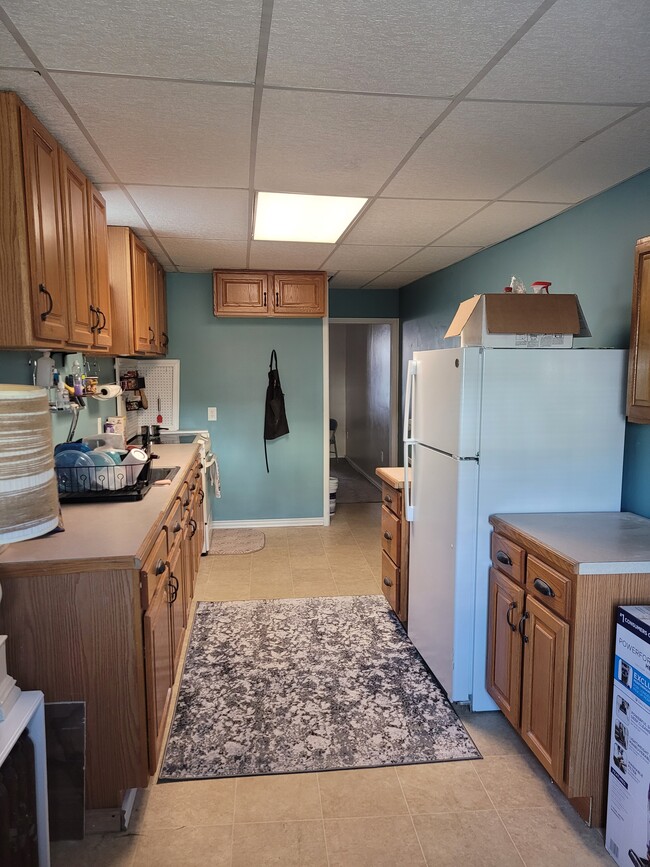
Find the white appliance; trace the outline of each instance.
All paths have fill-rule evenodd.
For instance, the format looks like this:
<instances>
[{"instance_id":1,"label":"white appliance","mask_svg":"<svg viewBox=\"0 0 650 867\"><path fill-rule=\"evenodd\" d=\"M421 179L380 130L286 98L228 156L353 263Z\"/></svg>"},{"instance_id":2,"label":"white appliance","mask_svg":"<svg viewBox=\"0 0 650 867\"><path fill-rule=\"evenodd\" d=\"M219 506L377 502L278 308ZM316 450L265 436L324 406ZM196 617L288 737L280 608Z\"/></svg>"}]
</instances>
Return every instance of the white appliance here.
<instances>
[{"instance_id":1,"label":"white appliance","mask_svg":"<svg viewBox=\"0 0 650 867\"><path fill-rule=\"evenodd\" d=\"M162 444L198 443L201 461L202 484L205 495L203 503L204 517L204 539L202 553L209 553L211 525L210 467L215 463L215 457L211 449L211 442L210 433L206 430L175 430L173 431L162 431L156 441ZM151 446L155 452L155 442Z\"/></svg>"},{"instance_id":2,"label":"white appliance","mask_svg":"<svg viewBox=\"0 0 650 867\"><path fill-rule=\"evenodd\" d=\"M620 606L616 614L616 628L608 785L608 802L606 826L606 848L620 867L644 867L650 860L650 606Z\"/></svg>"},{"instance_id":3,"label":"white appliance","mask_svg":"<svg viewBox=\"0 0 650 867\"><path fill-rule=\"evenodd\" d=\"M408 634L452 701L470 702L474 711L497 708L485 689L490 535L489 515L500 512L613 511L620 510L625 421L624 408L626 352L622 350L495 349L470 347L416 352L408 367L404 429L405 443L405 469L411 464L412 485L405 484L407 517L410 522Z\"/></svg>"}]
</instances>

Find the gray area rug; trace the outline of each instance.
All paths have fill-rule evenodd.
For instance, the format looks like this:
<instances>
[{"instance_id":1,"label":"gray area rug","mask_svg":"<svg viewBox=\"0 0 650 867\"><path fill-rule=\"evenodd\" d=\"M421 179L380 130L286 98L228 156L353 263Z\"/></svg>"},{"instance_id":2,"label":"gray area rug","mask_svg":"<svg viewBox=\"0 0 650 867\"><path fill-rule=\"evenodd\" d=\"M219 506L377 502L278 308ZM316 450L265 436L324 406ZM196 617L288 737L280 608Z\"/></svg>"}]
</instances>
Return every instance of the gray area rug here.
<instances>
[{"instance_id":1,"label":"gray area rug","mask_svg":"<svg viewBox=\"0 0 650 867\"><path fill-rule=\"evenodd\" d=\"M241 554L252 553L265 547L265 536L263 532L258 530L245 528L223 529L213 530L210 539L210 545L209 554Z\"/></svg>"},{"instance_id":2,"label":"gray area rug","mask_svg":"<svg viewBox=\"0 0 650 867\"><path fill-rule=\"evenodd\" d=\"M336 498L337 504L345 504L375 502L381 502L381 489L371 483L344 458L330 460L330 476L337 478L339 482Z\"/></svg>"},{"instance_id":3,"label":"gray area rug","mask_svg":"<svg viewBox=\"0 0 650 867\"><path fill-rule=\"evenodd\" d=\"M460 720L382 596L288 599L198 604L177 703L159 781L167 781L373 767L481 758L479 753Z\"/></svg>"}]
</instances>

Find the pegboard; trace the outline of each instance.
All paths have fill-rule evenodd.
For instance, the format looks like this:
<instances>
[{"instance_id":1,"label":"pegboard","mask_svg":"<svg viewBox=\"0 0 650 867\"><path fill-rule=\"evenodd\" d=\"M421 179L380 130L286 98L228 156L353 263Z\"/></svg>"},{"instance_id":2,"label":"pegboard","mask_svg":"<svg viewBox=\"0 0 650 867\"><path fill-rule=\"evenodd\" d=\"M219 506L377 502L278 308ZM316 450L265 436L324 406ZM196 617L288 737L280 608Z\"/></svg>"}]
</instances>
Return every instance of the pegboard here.
<instances>
[{"instance_id":1,"label":"pegboard","mask_svg":"<svg viewBox=\"0 0 650 867\"><path fill-rule=\"evenodd\" d=\"M117 382L127 370L137 370L139 375L145 378L145 391L148 402L148 410L126 411L123 395L118 398L118 415L126 416L126 435L127 439L139 433L140 426L158 424L171 430L179 430L180 389L180 359L149 360L139 359L116 359L116 370ZM158 415L162 415L162 421L158 422Z\"/></svg>"}]
</instances>

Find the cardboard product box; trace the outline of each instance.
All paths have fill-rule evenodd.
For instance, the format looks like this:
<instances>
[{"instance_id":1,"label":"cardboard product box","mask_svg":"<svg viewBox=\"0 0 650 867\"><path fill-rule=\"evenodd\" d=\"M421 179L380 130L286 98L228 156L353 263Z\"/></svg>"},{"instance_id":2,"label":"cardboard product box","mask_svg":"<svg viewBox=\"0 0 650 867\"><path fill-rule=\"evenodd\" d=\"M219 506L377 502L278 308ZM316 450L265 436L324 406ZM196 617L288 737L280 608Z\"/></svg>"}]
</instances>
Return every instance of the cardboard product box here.
<instances>
[{"instance_id":1,"label":"cardboard product box","mask_svg":"<svg viewBox=\"0 0 650 867\"><path fill-rule=\"evenodd\" d=\"M444 337L461 337L461 346L481 346L495 348L537 348L572 349L574 336L587 337L592 336L578 300L575 294L551 295L539 295L495 293L475 296L461 303Z\"/></svg>"},{"instance_id":2,"label":"cardboard product box","mask_svg":"<svg viewBox=\"0 0 650 867\"><path fill-rule=\"evenodd\" d=\"M125 434L126 430L126 418L122 416L123 417L107 417L104 427L105 432L120 434Z\"/></svg>"},{"instance_id":3,"label":"cardboard product box","mask_svg":"<svg viewBox=\"0 0 650 867\"><path fill-rule=\"evenodd\" d=\"M617 608L611 734L608 774L608 798L605 842L607 850L620 867L640 867L650 860L650 606L622 606Z\"/></svg>"}]
</instances>

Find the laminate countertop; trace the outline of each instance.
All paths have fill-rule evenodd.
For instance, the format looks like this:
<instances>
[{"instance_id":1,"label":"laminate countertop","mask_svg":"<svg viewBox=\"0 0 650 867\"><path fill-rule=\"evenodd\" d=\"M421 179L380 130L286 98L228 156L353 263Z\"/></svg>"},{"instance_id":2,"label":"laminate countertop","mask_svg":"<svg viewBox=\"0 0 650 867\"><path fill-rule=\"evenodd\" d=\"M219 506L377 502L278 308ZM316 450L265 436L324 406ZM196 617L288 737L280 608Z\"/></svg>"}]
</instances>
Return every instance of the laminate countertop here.
<instances>
[{"instance_id":1,"label":"laminate countertop","mask_svg":"<svg viewBox=\"0 0 650 867\"><path fill-rule=\"evenodd\" d=\"M138 569L160 530L166 513L179 492L185 477L198 453L198 446L194 444L178 445L156 445L152 448L159 457L153 460L153 467L180 467L170 485L153 486L142 500L130 502L98 502L61 504L65 531L27 541L10 544L0 556L0 583L4 575L22 575L57 574L86 571L90 569Z\"/></svg>"},{"instance_id":2,"label":"laminate countertop","mask_svg":"<svg viewBox=\"0 0 650 867\"><path fill-rule=\"evenodd\" d=\"M404 467L377 467L375 472L378 477L392 487L399 490L403 490L404 486ZM409 470L409 481L410 479L410 468Z\"/></svg>"},{"instance_id":3,"label":"laminate countertop","mask_svg":"<svg viewBox=\"0 0 650 867\"><path fill-rule=\"evenodd\" d=\"M631 574L650 573L650 520L629 512L590 512L586 513L563 513L497 514L490 518L498 532L500 521L514 529L525 537L536 540L564 561L569 571L575 574Z\"/></svg>"}]
</instances>

